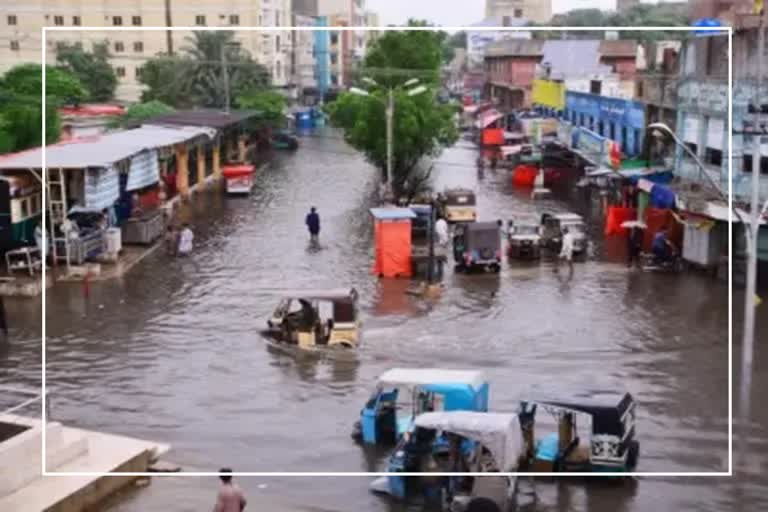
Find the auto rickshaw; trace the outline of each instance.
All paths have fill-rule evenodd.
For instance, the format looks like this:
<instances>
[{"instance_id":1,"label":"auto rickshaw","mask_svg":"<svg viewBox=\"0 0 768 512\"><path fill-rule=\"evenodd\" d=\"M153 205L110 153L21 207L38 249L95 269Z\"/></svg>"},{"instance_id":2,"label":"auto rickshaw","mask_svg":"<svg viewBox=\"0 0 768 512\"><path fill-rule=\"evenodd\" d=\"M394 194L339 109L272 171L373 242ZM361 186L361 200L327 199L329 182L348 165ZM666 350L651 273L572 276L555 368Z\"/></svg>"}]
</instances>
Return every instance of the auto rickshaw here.
<instances>
[{"instance_id":1,"label":"auto rickshaw","mask_svg":"<svg viewBox=\"0 0 768 512\"><path fill-rule=\"evenodd\" d=\"M508 221L507 237L508 243L508 257L516 259L536 259L540 258L541 241L541 227L535 219L522 217L515 220Z\"/></svg>"},{"instance_id":2,"label":"auto rickshaw","mask_svg":"<svg viewBox=\"0 0 768 512\"><path fill-rule=\"evenodd\" d=\"M567 228L572 233L574 240L574 255L582 255L586 252L587 244L586 227L583 219L580 215L572 213L544 213L541 217L541 231L542 245L551 251L556 252L560 252L562 245L563 228Z\"/></svg>"},{"instance_id":3,"label":"auto rickshaw","mask_svg":"<svg viewBox=\"0 0 768 512\"><path fill-rule=\"evenodd\" d=\"M268 329L262 333L273 345L307 351L318 351L330 349L356 349L360 341L360 324L357 307L358 295L354 288L348 289L286 292L271 317L267 322Z\"/></svg>"},{"instance_id":4,"label":"auto rickshaw","mask_svg":"<svg viewBox=\"0 0 768 512\"><path fill-rule=\"evenodd\" d=\"M633 472L636 468L639 456L639 442L635 440L635 420L636 402L629 392L608 392L600 394L598 398L561 400L555 399L522 401L518 412L525 446L525 462L521 470L537 472ZM558 419L558 430L538 440L535 439L535 419L538 406ZM591 434L586 440L579 437L576 421L578 416L591 418Z\"/></svg>"},{"instance_id":5,"label":"auto rickshaw","mask_svg":"<svg viewBox=\"0 0 768 512\"><path fill-rule=\"evenodd\" d=\"M448 223L473 222L477 219L476 202L476 197L474 191L467 189L457 189L446 190L443 194L441 198L443 202L442 206L444 217Z\"/></svg>"},{"instance_id":6,"label":"auto rickshaw","mask_svg":"<svg viewBox=\"0 0 768 512\"><path fill-rule=\"evenodd\" d=\"M406 432L411 428L415 417L426 411L459 410L488 411L489 384L486 377L482 372L474 370L465 370L418 368L394 368L385 372L378 378L375 389L360 413L360 419L355 423L352 434L352 438L364 444L376 445L393 444Z\"/></svg>"},{"instance_id":7,"label":"auto rickshaw","mask_svg":"<svg viewBox=\"0 0 768 512\"><path fill-rule=\"evenodd\" d=\"M501 244L501 233L502 221L494 222L479 222L459 224L454 228L453 245L454 259L456 263L457 270L468 271L478 267L495 272L500 272L502 259Z\"/></svg>"}]
</instances>

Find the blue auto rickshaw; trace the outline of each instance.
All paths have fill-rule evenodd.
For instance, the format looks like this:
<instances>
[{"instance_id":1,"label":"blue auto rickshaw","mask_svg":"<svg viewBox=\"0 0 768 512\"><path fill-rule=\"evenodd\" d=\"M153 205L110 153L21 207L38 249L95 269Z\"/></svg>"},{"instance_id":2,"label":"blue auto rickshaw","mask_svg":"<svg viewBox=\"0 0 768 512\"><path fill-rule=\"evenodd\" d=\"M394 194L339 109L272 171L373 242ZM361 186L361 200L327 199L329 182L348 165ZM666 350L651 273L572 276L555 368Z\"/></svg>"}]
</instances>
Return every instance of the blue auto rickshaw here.
<instances>
[{"instance_id":1,"label":"blue auto rickshaw","mask_svg":"<svg viewBox=\"0 0 768 512\"><path fill-rule=\"evenodd\" d=\"M379 377L376 388L360 413L360 419L354 426L352 437L363 444L382 445L396 443L403 434L411 429L415 417L425 412L462 410L483 412L488 411L489 384L482 371L470 370L417 369L395 368L387 371Z\"/></svg>"}]
</instances>

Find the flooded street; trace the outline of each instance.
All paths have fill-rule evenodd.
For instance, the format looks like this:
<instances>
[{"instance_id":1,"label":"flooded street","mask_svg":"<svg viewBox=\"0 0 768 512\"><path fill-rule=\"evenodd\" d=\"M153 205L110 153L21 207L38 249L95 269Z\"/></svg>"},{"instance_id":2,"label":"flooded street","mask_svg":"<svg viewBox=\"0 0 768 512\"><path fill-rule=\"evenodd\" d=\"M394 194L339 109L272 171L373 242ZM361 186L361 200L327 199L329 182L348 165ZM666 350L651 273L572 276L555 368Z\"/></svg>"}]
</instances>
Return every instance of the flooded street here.
<instances>
[{"instance_id":1,"label":"flooded street","mask_svg":"<svg viewBox=\"0 0 768 512\"><path fill-rule=\"evenodd\" d=\"M519 398L542 395L586 397L603 390L630 390L638 402L637 434L640 445L639 472L726 471L728 459L728 285L694 273L673 275L627 271L623 262L623 241L601 242L602 224L591 225L597 256L577 265L572 280L555 274L550 265L505 264L500 275L460 275L447 271L445 294L433 305L405 294L409 281L376 279L371 275L373 226L368 212L377 184L375 171L331 131L305 138L296 154L281 154L261 176L251 198L229 198L211 192L195 202L191 213L197 247L191 258L170 261L161 250L151 254L121 280L94 284L87 300L79 286L58 285L47 294L47 374L53 419L72 425L169 443L173 449L167 458L188 471L215 471L226 465L238 471L384 471L387 454L365 451L349 438L352 426L379 373L396 366L479 368L488 372L492 410L512 410ZM570 480L537 483L539 502L533 510L630 512L678 510L717 511L735 508L740 500L750 510L768 509L768 412L760 406L760 391L768 388L768 322L764 303L758 319L749 461L734 461L745 473L739 498L736 478L643 478L634 487ZM268 351L258 333L275 307L278 289L343 287L354 286L360 293L365 334L357 362L301 361ZM369 478L239 478L255 510L400 510L368 492ZM476 149L462 142L442 154L435 168L437 188L459 184L476 187L480 220L508 219L516 213L567 207L556 200L532 203L525 193L513 191L508 171L489 171L480 179L474 167ZM39 306L33 301L6 301L14 341L0 355L0 383L34 386L40 383ZM208 510L213 504L216 479L158 477L148 488L119 497L109 510L128 512L152 510ZM321 251L310 251L303 218L310 206L316 206L322 218ZM734 293L735 325L742 319L741 291ZM733 348L736 367L740 357L738 342Z\"/></svg>"}]
</instances>

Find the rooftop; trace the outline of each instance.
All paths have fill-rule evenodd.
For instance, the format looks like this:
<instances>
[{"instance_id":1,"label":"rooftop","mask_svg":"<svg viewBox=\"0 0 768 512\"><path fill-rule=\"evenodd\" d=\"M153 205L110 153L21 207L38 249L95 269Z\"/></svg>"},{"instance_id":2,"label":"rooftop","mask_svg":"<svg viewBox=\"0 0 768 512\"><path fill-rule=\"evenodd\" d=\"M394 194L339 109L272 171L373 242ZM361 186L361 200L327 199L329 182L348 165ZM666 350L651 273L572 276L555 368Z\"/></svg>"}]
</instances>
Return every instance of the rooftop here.
<instances>
[{"instance_id":1,"label":"rooftop","mask_svg":"<svg viewBox=\"0 0 768 512\"><path fill-rule=\"evenodd\" d=\"M217 110L207 109L195 110L179 111L159 116L149 120L144 124L161 125L174 125L201 126L215 128L225 128L251 118L259 117L260 112L252 110L239 110L228 113Z\"/></svg>"}]
</instances>

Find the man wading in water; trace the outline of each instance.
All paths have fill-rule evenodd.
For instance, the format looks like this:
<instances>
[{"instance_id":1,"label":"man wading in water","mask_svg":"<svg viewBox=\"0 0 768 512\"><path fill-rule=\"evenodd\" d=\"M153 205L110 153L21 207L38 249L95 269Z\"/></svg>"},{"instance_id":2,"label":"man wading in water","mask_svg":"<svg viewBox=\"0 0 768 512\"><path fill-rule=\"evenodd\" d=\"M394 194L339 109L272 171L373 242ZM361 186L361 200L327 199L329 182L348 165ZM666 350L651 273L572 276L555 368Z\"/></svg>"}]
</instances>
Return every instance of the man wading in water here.
<instances>
[{"instance_id":1,"label":"man wading in water","mask_svg":"<svg viewBox=\"0 0 768 512\"><path fill-rule=\"evenodd\" d=\"M310 213L308 213L306 217L305 222L310 234L310 241L317 244L320 230L320 219L319 215L316 211L316 207L311 207Z\"/></svg>"},{"instance_id":2,"label":"man wading in water","mask_svg":"<svg viewBox=\"0 0 768 512\"><path fill-rule=\"evenodd\" d=\"M232 483L231 469L224 468L219 471L220 475L221 485L213 512L240 512L244 510L247 502L241 489L236 485Z\"/></svg>"}]
</instances>

